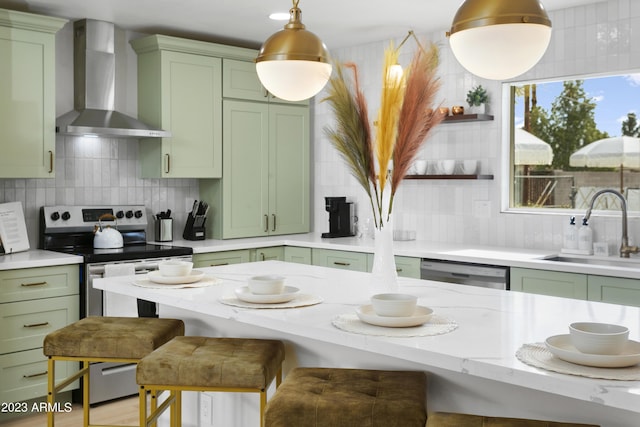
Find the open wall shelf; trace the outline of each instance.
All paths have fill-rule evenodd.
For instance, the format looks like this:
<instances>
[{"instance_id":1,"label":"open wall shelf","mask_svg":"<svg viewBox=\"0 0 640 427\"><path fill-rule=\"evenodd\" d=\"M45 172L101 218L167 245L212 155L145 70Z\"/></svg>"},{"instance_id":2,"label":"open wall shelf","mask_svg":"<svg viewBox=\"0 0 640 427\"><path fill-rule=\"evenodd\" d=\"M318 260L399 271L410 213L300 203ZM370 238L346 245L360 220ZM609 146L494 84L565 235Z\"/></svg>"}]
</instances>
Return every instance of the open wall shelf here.
<instances>
[{"instance_id":1,"label":"open wall shelf","mask_svg":"<svg viewBox=\"0 0 640 427\"><path fill-rule=\"evenodd\" d=\"M463 115L451 115L444 118L442 123L459 123L464 122L485 121L489 121L494 120L494 116L486 114L465 114Z\"/></svg>"},{"instance_id":2,"label":"open wall shelf","mask_svg":"<svg viewBox=\"0 0 640 427\"><path fill-rule=\"evenodd\" d=\"M491 174L484 174L464 175L454 174L452 175L406 175L404 179L427 180L493 180L494 176Z\"/></svg>"}]
</instances>

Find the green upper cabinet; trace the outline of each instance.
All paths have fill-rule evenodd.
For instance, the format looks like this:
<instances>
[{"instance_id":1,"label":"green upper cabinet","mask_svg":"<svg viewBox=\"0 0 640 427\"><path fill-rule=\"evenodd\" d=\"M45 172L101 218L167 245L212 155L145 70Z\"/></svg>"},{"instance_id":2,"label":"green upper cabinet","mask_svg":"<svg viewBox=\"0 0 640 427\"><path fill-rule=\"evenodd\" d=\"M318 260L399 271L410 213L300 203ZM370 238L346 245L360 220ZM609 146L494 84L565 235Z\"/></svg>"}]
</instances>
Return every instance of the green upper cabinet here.
<instances>
[{"instance_id":1,"label":"green upper cabinet","mask_svg":"<svg viewBox=\"0 0 640 427\"><path fill-rule=\"evenodd\" d=\"M229 99L223 101L223 163L224 175L222 180L201 180L200 185L200 196L212 206L213 212L211 226L207 231L209 238L233 238L309 232L309 197L310 163L309 112L306 106L285 105Z\"/></svg>"},{"instance_id":2,"label":"green upper cabinet","mask_svg":"<svg viewBox=\"0 0 640 427\"><path fill-rule=\"evenodd\" d=\"M0 178L54 178L55 144L55 33L65 25L66 20L0 9L0 130L0 149L2 153L0 157Z\"/></svg>"},{"instance_id":3,"label":"green upper cabinet","mask_svg":"<svg viewBox=\"0 0 640 427\"><path fill-rule=\"evenodd\" d=\"M298 105L308 105L310 101L306 100L296 102L286 101L271 95L262 85L259 79L256 71L255 62L244 61L229 59L223 60L223 97L264 102L289 104Z\"/></svg>"},{"instance_id":4,"label":"green upper cabinet","mask_svg":"<svg viewBox=\"0 0 640 427\"><path fill-rule=\"evenodd\" d=\"M172 137L160 139L150 138L140 140L140 159L143 178L216 178L222 176L222 60L215 45L207 43L154 35L130 42L138 55L138 115L141 120L172 132Z\"/></svg>"}]
</instances>

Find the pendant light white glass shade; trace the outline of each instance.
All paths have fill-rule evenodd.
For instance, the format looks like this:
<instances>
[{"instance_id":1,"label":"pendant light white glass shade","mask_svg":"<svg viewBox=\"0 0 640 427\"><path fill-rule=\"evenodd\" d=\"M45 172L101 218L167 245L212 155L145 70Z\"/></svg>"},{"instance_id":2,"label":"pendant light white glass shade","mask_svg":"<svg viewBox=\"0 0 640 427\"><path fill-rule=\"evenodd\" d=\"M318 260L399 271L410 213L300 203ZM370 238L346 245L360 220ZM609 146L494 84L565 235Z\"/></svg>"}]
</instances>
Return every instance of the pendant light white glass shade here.
<instances>
[{"instance_id":1,"label":"pendant light white glass shade","mask_svg":"<svg viewBox=\"0 0 640 427\"><path fill-rule=\"evenodd\" d=\"M283 30L278 31L266 40L262 46L256 59L256 71L263 86L272 94L279 98L290 101L299 101L313 97L322 90L330 78L332 70L326 46L315 34L306 30L301 21L301 11L297 8L298 0L294 0L294 5L290 12L290 20Z\"/></svg>"},{"instance_id":2,"label":"pendant light white glass shade","mask_svg":"<svg viewBox=\"0 0 640 427\"><path fill-rule=\"evenodd\" d=\"M291 101L298 101L310 98L314 96L321 91L329 80L332 70L332 66L327 63L302 60L270 60L256 63L256 67L259 79L265 88L272 94L284 100Z\"/></svg>"},{"instance_id":3,"label":"pendant light white glass shade","mask_svg":"<svg viewBox=\"0 0 640 427\"><path fill-rule=\"evenodd\" d=\"M492 0L467 0L458 10L449 35L449 41L453 53L462 66L473 74L483 78L495 80L506 80L522 74L531 69L542 57L546 51L551 38L551 23L539 0L500 1Z\"/></svg>"}]
</instances>

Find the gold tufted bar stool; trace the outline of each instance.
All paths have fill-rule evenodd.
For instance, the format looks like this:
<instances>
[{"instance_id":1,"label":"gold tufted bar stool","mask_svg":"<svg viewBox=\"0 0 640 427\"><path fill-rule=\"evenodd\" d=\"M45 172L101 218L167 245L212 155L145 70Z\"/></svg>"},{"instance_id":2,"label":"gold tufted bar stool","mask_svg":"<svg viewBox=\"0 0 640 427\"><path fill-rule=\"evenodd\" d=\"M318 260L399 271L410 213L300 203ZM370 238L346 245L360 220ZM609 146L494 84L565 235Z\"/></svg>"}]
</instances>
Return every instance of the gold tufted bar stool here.
<instances>
[{"instance_id":1,"label":"gold tufted bar stool","mask_svg":"<svg viewBox=\"0 0 640 427\"><path fill-rule=\"evenodd\" d=\"M234 338L220 338L186 336L175 338L142 359L138 365L136 379L140 387L139 395L140 405L140 426L150 427L166 409L170 408L170 427L181 427L181 391L214 392L251 392L260 394L260 426L264 421L264 412L267 400L267 389L275 377L278 388L282 377L282 365L285 355L284 344L277 340ZM169 391L169 396L159 405L158 396L163 391ZM146 394L149 390L151 395L151 410L148 415Z\"/></svg>"},{"instance_id":2,"label":"gold tufted bar stool","mask_svg":"<svg viewBox=\"0 0 640 427\"><path fill-rule=\"evenodd\" d=\"M326 368L295 368L290 372L267 405L265 416L265 427L295 427L304 426L327 427L357 426L380 427L425 427L426 417L427 378L424 372Z\"/></svg>"},{"instance_id":3,"label":"gold tufted bar stool","mask_svg":"<svg viewBox=\"0 0 640 427\"><path fill-rule=\"evenodd\" d=\"M182 320L174 319L114 317L87 317L47 335L44 340L43 351L48 358L48 399L49 407L53 407L57 393L79 378L83 379L82 387L84 427L90 427L89 404L89 364L96 362L138 363L142 358L174 337L184 335L184 324ZM55 365L57 361L81 362L80 370L59 383L55 385ZM47 422L48 427L54 427L54 411L48 411Z\"/></svg>"}]
</instances>

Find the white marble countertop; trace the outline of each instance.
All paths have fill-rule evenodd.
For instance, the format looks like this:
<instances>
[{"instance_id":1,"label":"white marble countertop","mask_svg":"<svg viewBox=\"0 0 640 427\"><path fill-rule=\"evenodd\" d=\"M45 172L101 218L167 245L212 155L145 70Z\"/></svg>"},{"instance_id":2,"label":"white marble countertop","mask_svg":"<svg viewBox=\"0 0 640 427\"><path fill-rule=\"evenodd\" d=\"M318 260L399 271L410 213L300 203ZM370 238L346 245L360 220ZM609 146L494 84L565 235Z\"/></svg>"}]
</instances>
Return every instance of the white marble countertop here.
<instances>
[{"instance_id":1,"label":"white marble countertop","mask_svg":"<svg viewBox=\"0 0 640 427\"><path fill-rule=\"evenodd\" d=\"M563 272L600 275L636 279L640 278L640 256L634 254L630 260L624 260L614 255L605 260L627 261L628 267L617 265L602 265L551 261L545 259L558 253L553 251L477 245L451 244L415 240L413 241L393 241L395 255L463 262L538 269ZM221 240L210 239L198 241L176 240L167 243L176 246L184 246L193 248L194 254L257 248L282 245L370 253L374 252L374 240L365 238L340 238L324 239L317 233L252 238ZM82 257L35 249L10 255L0 256L0 270L37 267L65 264L82 263ZM592 256L584 258L596 259Z\"/></svg>"},{"instance_id":2,"label":"white marble countertop","mask_svg":"<svg viewBox=\"0 0 640 427\"><path fill-rule=\"evenodd\" d=\"M393 241L394 255L463 262L538 269L563 272L600 275L638 279L640 275L640 256L634 254L630 260L624 260L613 254L607 260L627 261L628 267L551 261L546 258L556 255L559 251L476 245L438 243L414 240L412 241ZM370 253L374 251L374 239L352 237L340 238L321 238L318 233L240 239L220 240L209 239L198 241L176 240L170 243L179 246L188 246L193 248L195 254L202 253L247 249L283 245ZM592 255L582 258L596 259Z\"/></svg>"},{"instance_id":3,"label":"white marble countertop","mask_svg":"<svg viewBox=\"0 0 640 427\"><path fill-rule=\"evenodd\" d=\"M5 270L51 266L75 264L79 264L83 262L83 258L79 256L43 250L37 249L9 254L0 255L0 271Z\"/></svg>"},{"instance_id":4,"label":"white marble countertop","mask_svg":"<svg viewBox=\"0 0 640 427\"><path fill-rule=\"evenodd\" d=\"M459 324L457 329L444 335L404 338L379 337L346 332L332 326L332 319L341 314L353 313L358 306L368 303L370 274L272 261L207 268L203 269L207 274L223 279L223 284L200 288L182 289L149 289L133 285L134 276L95 280L95 287L119 294L155 301L160 304L187 310L195 315L255 326L291 336L339 345L348 348L392 357L433 369L439 369L575 399L608 411L615 409L637 417L640 412L640 381L623 381L601 380L550 372L523 364L514 354L525 343L543 342L549 336L568 333L568 324L575 321L592 321L622 324L631 328L630 339L640 341L640 308L449 284L413 279L400 278L400 291L417 295L419 305L432 307L437 314L450 318ZM322 297L325 301L315 306L290 309L244 309L219 303L221 296L229 295L251 275L277 272L286 276L289 284L300 288L302 292Z\"/></svg>"}]
</instances>

